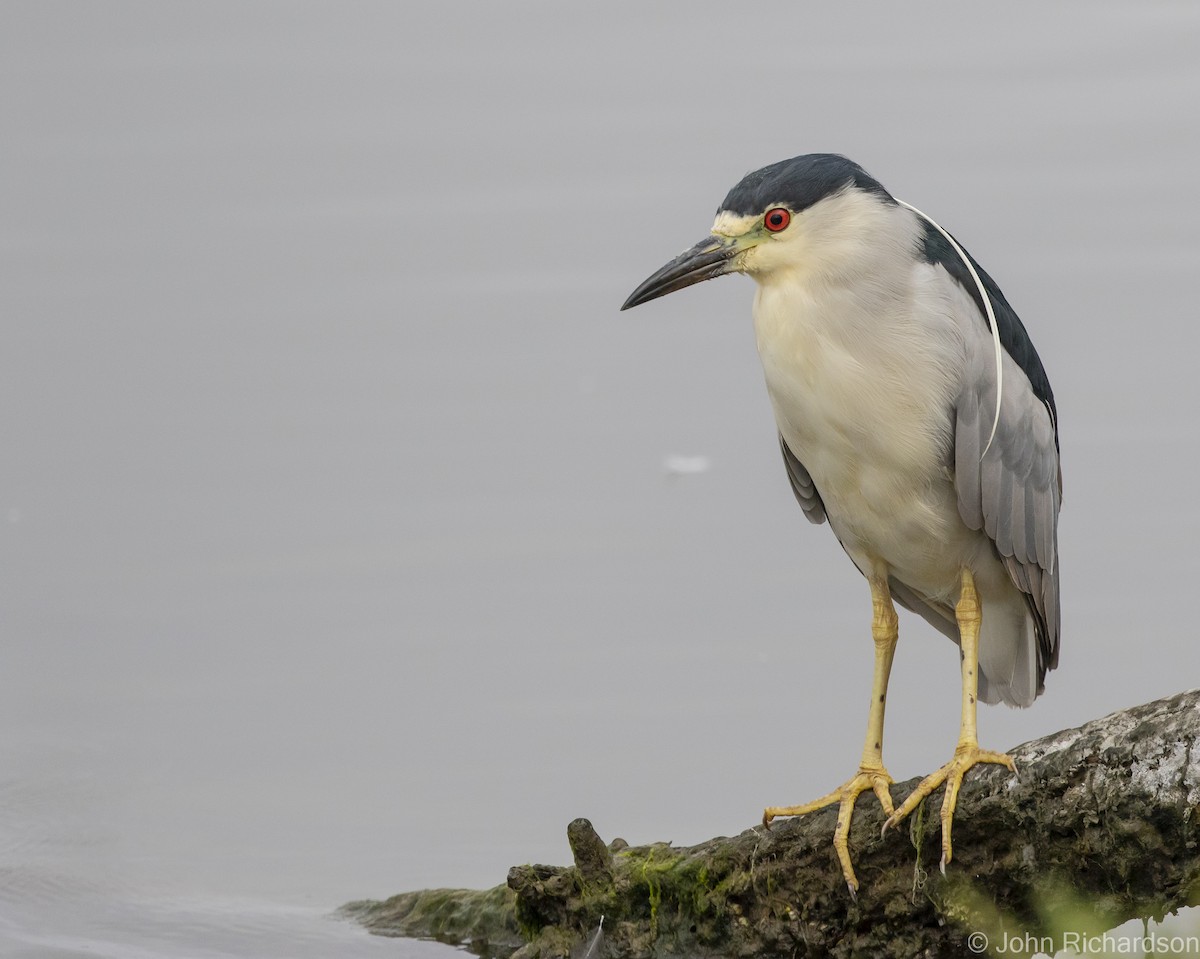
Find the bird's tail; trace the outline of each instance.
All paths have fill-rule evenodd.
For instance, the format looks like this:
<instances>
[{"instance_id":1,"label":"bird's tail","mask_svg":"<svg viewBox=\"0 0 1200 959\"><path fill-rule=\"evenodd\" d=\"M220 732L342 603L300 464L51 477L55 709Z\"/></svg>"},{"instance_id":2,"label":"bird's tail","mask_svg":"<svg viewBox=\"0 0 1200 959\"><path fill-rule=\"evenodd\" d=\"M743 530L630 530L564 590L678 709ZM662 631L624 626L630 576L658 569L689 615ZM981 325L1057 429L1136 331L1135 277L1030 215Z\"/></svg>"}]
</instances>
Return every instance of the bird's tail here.
<instances>
[{"instance_id":1,"label":"bird's tail","mask_svg":"<svg viewBox=\"0 0 1200 959\"><path fill-rule=\"evenodd\" d=\"M978 693L979 699L988 704L1003 702L1009 706L1026 707L1032 705L1038 693L1037 640L1034 622L1026 609L1009 610L995 604L991 609L985 608L980 630Z\"/></svg>"}]
</instances>

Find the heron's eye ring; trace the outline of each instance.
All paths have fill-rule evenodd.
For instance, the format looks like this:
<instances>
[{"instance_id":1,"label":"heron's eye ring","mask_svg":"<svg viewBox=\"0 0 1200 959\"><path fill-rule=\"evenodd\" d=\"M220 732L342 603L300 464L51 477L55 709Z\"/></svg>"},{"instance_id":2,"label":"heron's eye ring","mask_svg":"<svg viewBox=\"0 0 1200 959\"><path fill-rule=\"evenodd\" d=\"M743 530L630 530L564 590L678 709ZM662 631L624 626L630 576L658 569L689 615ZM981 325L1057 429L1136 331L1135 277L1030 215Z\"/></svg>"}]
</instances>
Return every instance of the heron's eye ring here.
<instances>
[{"instance_id":1,"label":"heron's eye ring","mask_svg":"<svg viewBox=\"0 0 1200 959\"><path fill-rule=\"evenodd\" d=\"M767 230L774 233L780 232L788 226L790 222L790 212L784 208L773 208L765 214L763 222Z\"/></svg>"}]
</instances>

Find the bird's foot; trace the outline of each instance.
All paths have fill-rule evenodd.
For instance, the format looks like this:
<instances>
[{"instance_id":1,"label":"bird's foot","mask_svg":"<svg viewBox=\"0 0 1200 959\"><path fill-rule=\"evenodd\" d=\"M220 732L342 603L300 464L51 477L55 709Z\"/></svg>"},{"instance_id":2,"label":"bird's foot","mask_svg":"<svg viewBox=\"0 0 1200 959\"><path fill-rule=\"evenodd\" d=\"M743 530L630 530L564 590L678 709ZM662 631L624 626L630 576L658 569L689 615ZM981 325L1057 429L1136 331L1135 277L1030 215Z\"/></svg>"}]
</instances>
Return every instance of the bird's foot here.
<instances>
[{"instance_id":1,"label":"bird's foot","mask_svg":"<svg viewBox=\"0 0 1200 959\"><path fill-rule=\"evenodd\" d=\"M856 898L858 884L848 852L848 833L855 804L859 795L869 789L875 792L886 814L892 815L894 809L888 788L894 781L882 766L875 767L861 766L857 774L844 784L823 797L803 805L787 807L769 807L764 810L763 825L768 828L773 819L786 816L800 816L838 802L839 808L833 844L851 895Z\"/></svg>"},{"instance_id":2,"label":"bird's foot","mask_svg":"<svg viewBox=\"0 0 1200 959\"><path fill-rule=\"evenodd\" d=\"M1006 754L983 750L974 742L967 741L959 743L951 760L923 780L883 825L883 832L897 825L937 788L945 782L946 787L941 812L942 853L941 866L943 873L952 856L952 819L962 781L966 773L975 765L985 763L1003 765L1016 774L1015 762Z\"/></svg>"}]
</instances>

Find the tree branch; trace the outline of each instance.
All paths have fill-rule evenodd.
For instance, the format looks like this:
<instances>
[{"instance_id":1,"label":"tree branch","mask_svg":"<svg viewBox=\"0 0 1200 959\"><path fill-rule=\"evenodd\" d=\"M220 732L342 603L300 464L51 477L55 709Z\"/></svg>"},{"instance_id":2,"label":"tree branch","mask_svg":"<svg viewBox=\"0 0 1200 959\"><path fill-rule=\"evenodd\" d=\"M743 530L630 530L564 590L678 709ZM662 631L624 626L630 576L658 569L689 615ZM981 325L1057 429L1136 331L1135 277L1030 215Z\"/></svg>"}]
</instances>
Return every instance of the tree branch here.
<instances>
[{"instance_id":1,"label":"tree branch","mask_svg":"<svg viewBox=\"0 0 1200 959\"><path fill-rule=\"evenodd\" d=\"M881 837L882 813L876 802L862 802L853 821L850 844L861 886L856 902L849 896L832 848L835 808L684 848L664 844L619 849L603 846L585 819L569 826L575 866L514 866L505 885L486 891L436 890L347 905L343 911L380 934L436 938L514 959L567 956L649 957L667 955L780 956L965 956L970 931L1061 937L1065 923L1093 922L1102 930L1134 917L1158 918L1183 906L1200 904L1200 689L1116 713L1011 750L1021 774L1015 779L1001 767L976 767L963 786L955 817L954 862L940 875L940 789L899 829ZM893 787L894 797L905 796L917 779Z\"/></svg>"}]
</instances>

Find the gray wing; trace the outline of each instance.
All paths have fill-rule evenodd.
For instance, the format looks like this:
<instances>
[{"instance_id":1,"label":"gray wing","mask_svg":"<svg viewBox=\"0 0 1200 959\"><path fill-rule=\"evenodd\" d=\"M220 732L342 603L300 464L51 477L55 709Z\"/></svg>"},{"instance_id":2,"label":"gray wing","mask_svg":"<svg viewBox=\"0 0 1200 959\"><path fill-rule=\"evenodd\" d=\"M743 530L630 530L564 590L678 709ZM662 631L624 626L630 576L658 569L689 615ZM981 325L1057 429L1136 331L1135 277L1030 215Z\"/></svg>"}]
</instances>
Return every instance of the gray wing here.
<instances>
[{"instance_id":1,"label":"gray wing","mask_svg":"<svg viewBox=\"0 0 1200 959\"><path fill-rule=\"evenodd\" d=\"M1061 498L1061 473L1052 393L1040 398L1027 373L1006 347L1004 354L1002 402L995 435L988 447L994 418L997 389L994 350L989 330L982 324L967 330L967 362L954 416L955 434L954 467L959 513L968 527L984 531L994 545L1014 585L1024 594L1033 619L1037 642L1037 694L1043 690L1045 673L1058 664L1060 617L1058 586L1057 523ZM1035 355L1034 382L1042 366ZM998 312L997 320L1003 334L1005 317Z\"/></svg>"},{"instance_id":2,"label":"gray wing","mask_svg":"<svg viewBox=\"0 0 1200 959\"><path fill-rule=\"evenodd\" d=\"M995 436L989 444L998 392L993 341L983 295L963 260L931 222L925 222L919 253L936 270L944 270L949 314L958 325L965 351L962 386L954 409L954 465L959 514L969 527L987 532L1014 585L1024 594L1034 624L1037 656L1037 694L1042 691L1045 672L1057 665L1060 627L1058 588L1057 523L1061 494L1056 408L1050 382L1025 328L991 276L967 253L995 312L996 330L1003 349L1003 397Z\"/></svg>"},{"instance_id":3,"label":"gray wing","mask_svg":"<svg viewBox=\"0 0 1200 959\"><path fill-rule=\"evenodd\" d=\"M822 524L827 520L823 503L809 473L788 446L781 434L779 438L781 450L793 492L807 519L814 524Z\"/></svg>"}]
</instances>

